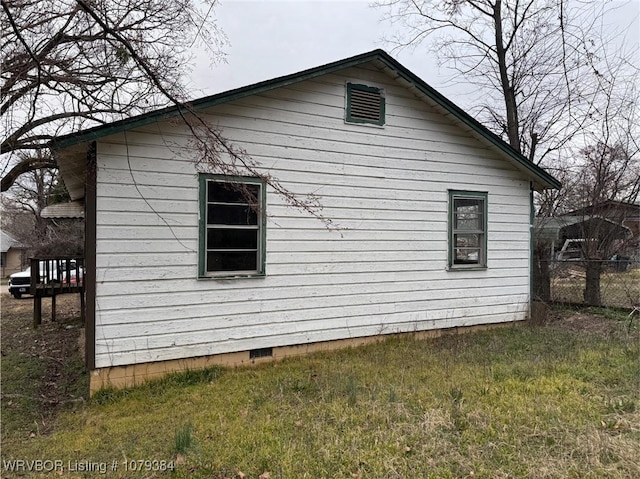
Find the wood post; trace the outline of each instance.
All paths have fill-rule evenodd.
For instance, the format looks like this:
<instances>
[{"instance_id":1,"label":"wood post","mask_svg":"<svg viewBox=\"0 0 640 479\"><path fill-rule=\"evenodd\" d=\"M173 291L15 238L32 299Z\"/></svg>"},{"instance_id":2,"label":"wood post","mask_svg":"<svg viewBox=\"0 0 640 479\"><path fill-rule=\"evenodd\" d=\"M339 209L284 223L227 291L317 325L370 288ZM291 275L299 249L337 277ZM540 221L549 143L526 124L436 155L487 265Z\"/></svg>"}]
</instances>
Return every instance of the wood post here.
<instances>
[{"instance_id":1,"label":"wood post","mask_svg":"<svg viewBox=\"0 0 640 479\"><path fill-rule=\"evenodd\" d=\"M42 300L41 296L37 295L34 295L34 305L33 326L35 330L41 323L42 309Z\"/></svg>"},{"instance_id":2,"label":"wood post","mask_svg":"<svg viewBox=\"0 0 640 479\"><path fill-rule=\"evenodd\" d=\"M83 325L84 328L85 324L85 320L86 316L85 309L86 306L85 301L84 287L80 287L80 300L81 318Z\"/></svg>"},{"instance_id":3,"label":"wood post","mask_svg":"<svg viewBox=\"0 0 640 479\"><path fill-rule=\"evenodd\" d=\"M55 322L56 320L56 295L55 288L56 287L52 288L52 297L51 301L52 313L52 322Z\"/></svg>"}]
</instances>

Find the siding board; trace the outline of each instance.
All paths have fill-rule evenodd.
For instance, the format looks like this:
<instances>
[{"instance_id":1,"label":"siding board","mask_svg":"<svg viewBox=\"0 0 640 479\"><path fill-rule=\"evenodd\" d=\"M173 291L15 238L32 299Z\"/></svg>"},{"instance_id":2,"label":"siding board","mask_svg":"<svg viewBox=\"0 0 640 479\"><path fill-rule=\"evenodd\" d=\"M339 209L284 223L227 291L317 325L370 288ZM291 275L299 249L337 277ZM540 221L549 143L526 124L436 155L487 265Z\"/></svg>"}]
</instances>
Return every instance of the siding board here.
<instances>
[{"instance_id":1,"label":"siding board","mask_svg":"<svg viewBox=\"0 0 640 479\"><path fill-rule=\"evenodd\" d=\"M267 188L266 277L253 279L197 279L198 249L198 180L187 130L166 121L102 139L98 142L96 332L96 367L103 367L396 332L519 320L526 318L529 299L529 182L522 174L450 121L376 68L354 68L215 107L208 112L211 121L222 128L226 137L244 149L287 188L299 195L312 193L321 196L322 214L340 226L329 232L318 220L291 208L271 188ZM488 191L488 269L469 271L447 271L447 217L448 189ZM344 123L344 90L346 80L362 80L386 89L387 121L383 129Z\"/></svg>"}]
</instances>

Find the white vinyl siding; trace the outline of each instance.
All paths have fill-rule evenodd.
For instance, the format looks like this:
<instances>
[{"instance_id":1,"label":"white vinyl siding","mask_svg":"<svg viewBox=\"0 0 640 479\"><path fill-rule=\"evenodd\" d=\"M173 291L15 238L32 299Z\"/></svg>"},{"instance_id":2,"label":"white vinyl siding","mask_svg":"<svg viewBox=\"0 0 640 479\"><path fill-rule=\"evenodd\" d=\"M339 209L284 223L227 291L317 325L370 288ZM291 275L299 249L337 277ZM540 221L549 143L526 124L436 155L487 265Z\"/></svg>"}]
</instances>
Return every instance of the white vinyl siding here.
<instances>
[{"instance_id":1,"label":"white vinyl siding","mask_svg":"<svg viewBox=\"0 0 640 479\"><path fill-rule=\"evenodd\" d=\"M353 68L211 108L209 119L286 188L298 195L315 194L321 199L323 217L332 219L335 229L328 229L321 221L291 207L284 198L266 186L267 219L264 258L268 274L259 280L244 278L198 281L200 204L196 171L186 129L167 121L99 140L97 147L97 201L96 368L347 338L520 320L527 317L529 298L529 179L504 160L377 68ZM449 190L488 192L487 243L489 268L448 272ZM356 78L385 88L385 128L368 128L344 122L345 83Z\"/></svg>"}]
</instances>

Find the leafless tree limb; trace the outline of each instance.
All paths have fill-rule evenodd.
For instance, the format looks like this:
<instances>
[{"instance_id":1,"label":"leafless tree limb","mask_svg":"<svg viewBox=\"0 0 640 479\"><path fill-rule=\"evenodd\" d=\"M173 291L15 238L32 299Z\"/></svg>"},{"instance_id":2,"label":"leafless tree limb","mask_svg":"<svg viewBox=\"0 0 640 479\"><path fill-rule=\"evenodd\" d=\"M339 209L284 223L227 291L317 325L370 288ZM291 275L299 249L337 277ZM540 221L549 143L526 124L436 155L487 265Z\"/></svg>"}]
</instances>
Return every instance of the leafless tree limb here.
<instances>
[{"instance_id":1,"label":"leafless tree limb","mask_svg":"<svg viewBox=\"0 0 640 479\"><path fill-rule=\"evenodd\" d=\"M608 63L609 71L615 64L637 69L631 60L638 55L638 48L616 52L607 49L611 35L605 34L602 19L609 7L598 1L571 2L547 0L378 0L375 5L384 10L388 21L403 28L403 33L387 41L398 49L416 47L428 39L432 50L437 53L441 61L483 92L474 106L485 123L506 139L512 147L537 164L548 164L547 160L568 146L578 133L599 123L602 115L600 107L606 93L603 89L603 62Z\"/></svg>"}]
</instances>

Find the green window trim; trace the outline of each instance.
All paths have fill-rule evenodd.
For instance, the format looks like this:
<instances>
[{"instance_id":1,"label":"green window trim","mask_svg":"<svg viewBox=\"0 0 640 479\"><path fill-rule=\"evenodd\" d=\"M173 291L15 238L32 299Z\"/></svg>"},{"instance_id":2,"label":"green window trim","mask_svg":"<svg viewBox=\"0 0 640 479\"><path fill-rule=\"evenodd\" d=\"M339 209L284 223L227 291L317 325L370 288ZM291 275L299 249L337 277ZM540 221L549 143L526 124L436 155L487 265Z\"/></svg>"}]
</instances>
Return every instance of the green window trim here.
<instances>
[{"instance_id":1,"label":"green window trim","mask_svg":"<svg viewBox=\"0 0 640 479\"><path fill-rule=\"evenodd\" d=\"M266 252L266 184L261 178L207 174L199 174L199 220L198 279L238 278L261 277L265 276ZM257 198L258 204L252 205L241 190L243 187Z\"/></svg>"},{"instance_id":2,"label":"green window trim","mask_svg":"<svg viewBox=\"0 0 640 479\"><path fill-rule=\"evenodd\" d=\"M535 216L534 184L531 180L530 185L529 200L530 214L529 237L529 287L530 291L529 300L529 317L531 317L532 308L531 308L533 299L535 295L534 286L534 248L535 244L534 240Z\"/></svg>"},{"instance_id":3,"label":"green window trim","mask_svg":"<svg viewBox=\"0 0 640 479\"><path fill-rule=\"evenodd\" d=\"M487 240L488 232L488 192L455 190L449 190L448 217L448 270L486 269L488 246Z\"/></svg>"},{"instance_id":4,"label":"green window trim","mask_svg":"<svg viewBox=\"0 0 640 479\"><path fill-rule=\"evenodd\" d=\"M346 123L366 124L381 126L385 125L385 114L386 104L384 90L380 88L350 82L346 84L346 112L345 119Z\"/></svg>"}]
</instances>

